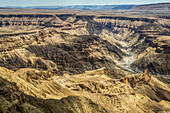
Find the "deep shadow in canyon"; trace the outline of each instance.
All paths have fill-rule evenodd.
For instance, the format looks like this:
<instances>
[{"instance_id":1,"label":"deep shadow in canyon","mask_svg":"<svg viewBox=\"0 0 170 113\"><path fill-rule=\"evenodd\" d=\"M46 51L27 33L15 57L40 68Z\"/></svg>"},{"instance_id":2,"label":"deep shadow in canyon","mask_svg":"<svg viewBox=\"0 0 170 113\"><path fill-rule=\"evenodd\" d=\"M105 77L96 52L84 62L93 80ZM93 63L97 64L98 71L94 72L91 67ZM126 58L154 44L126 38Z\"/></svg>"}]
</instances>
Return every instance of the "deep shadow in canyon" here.
<instances>
[{"instance_id":1,"label":"deep shadow in canyon","mask_svg":"<svg viewBox=\"0 0 170 113\"><path fill-rule=\"evenodd\" d=\"M169 80L170 66L170 20L168 15L164 16L160 14L153 14L148 16L145 12L141 17L139 12L135 15L132 13L126 12L124 16L116 14L112 15L97 15L97 11L95 15L75 14L59 14L54 13L50 14L0 14L0 100L0 112L27 113L83 113L121 113L132 112L141 113L150 112L165 113L170 111L169 107L170 103L169 87L170 79Z\"/></svg>"}]
</instances>

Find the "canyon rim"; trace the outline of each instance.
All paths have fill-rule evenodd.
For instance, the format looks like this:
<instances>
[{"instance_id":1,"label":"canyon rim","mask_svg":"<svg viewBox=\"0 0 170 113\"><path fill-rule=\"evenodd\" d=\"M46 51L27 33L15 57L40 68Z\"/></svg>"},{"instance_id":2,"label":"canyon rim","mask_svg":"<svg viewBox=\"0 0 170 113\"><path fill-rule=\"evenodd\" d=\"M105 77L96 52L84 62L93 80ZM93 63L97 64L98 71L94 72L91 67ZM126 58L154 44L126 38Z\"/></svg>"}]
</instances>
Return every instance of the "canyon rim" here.
<instances>
[{"instance_id":1,"label":"canyon rim","mask_svg":"<svg viewBox=\"0 0 170 113\"><path fill-rule=\"evenodd\" d=\"M50 6L22 6L24 7L9 6L0 8L0 113L169 113L170 111L170 12L170 3L155 3L157 4L127 5L69 5L60 6L56 5Z\"/></svg>"}]
</instances>

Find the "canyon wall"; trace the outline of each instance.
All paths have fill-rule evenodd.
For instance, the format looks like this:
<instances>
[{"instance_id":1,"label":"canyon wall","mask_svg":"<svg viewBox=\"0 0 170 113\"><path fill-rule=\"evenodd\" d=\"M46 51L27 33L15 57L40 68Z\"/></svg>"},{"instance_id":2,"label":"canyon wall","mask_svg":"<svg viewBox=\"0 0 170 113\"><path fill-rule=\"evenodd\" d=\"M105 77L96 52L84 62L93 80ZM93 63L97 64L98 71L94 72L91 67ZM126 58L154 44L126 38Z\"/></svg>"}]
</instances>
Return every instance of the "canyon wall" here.
<instances>
[{"instance_id":1,"label":"canyon wall","mask_svg":"<svg viewBox=\"0 0 170 113\"><path fill-rule=\"evenodd\" d=\"M27 113L90 113L125 113L129 112L138 113L155 113L169 113L170 90L169 86L170 82L169 76L170 68L169 58L170 49L169 18L161 17L149 17L111 16L94 16L70 14L20 14L16 15L0 15L0 112ZM151 75L157 74L161 76Z\"/></svg>"},{"instance_id":2,"label":"canyon wall","mask_svg":"<svg viewBox=\"0 0 170 113\"><path fill-rule=\"evenodd\" d=\"M56 68L58 66L60 70L69 72L69 73L80 73L86 70L90 70L97 69L103 67L113 68L115 67L133 71L138 72L148 69L155 74L160 74L169 75L169 49L170 51L169 42L169 26L168 28L169 19L161 18L140 18L124 17L102 16L73 15L71 14L45 15L41 14L41 15L26 14L24 15L0 15L1 25L2 28L7 27L12 29L16 28L20 28L21 33L16 33L14 30L12 35L10 34L2 33L0 37L1 37L0 52L1 50L1 66L5 66L9 69L17 70L17 69L26 67L37 68L45 70ZM70 70L74 70L73 72ZM4 61L2 60L7 59Z\"/></svg>"}]
</instances>

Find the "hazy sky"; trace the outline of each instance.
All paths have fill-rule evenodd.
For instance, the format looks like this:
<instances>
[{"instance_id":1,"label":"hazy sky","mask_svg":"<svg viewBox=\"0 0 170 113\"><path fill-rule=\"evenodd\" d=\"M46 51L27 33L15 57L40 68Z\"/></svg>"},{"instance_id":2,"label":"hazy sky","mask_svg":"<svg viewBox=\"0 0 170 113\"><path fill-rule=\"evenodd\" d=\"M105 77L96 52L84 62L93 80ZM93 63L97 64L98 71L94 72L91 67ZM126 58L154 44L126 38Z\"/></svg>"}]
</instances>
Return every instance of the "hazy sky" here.
<instances>
[{"instance_id":1,"label":"hazy sky","mask_svg":"<svg viewBox=\"0 0 170 113\"><path fill-rule=\"evenodd\" d=\"M1 8L3 6L39 6L56 5L109 5L126 4L144 4L153 3L166 2L170 2L170 0L0 0L0 4Z\"/></svg>"}]
</instances>

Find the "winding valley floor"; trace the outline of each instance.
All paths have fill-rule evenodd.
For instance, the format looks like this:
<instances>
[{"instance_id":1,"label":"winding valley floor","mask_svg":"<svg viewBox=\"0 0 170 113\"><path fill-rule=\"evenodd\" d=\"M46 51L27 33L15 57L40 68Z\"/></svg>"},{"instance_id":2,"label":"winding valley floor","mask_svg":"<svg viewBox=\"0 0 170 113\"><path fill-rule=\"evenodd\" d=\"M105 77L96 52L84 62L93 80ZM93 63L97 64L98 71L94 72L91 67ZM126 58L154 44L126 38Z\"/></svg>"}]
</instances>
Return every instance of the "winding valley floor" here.
<instances>
[{"instance_id":1,"label":"winding valley floor","mask_svg":"<svg viewBox=\"0 0 170 113\"><path fill-rule=\"evenodd\" d=\"M115 16L91 15L61 14L2 14L0 17L0 112L11 112L16 113L20 112L29 113L30 111L33 113L147 113L152 113L156 112L161 113L166 113L170 112L170 78L169 80L170 66L170 19L161 17L162 16L146 17ZM155 76L156 73L161 76Z\"/></svg>"}]
</instances>

